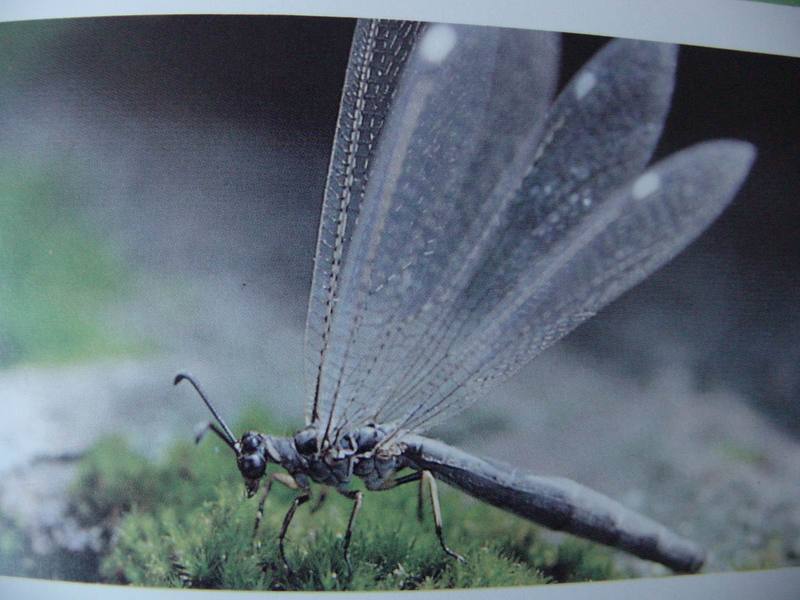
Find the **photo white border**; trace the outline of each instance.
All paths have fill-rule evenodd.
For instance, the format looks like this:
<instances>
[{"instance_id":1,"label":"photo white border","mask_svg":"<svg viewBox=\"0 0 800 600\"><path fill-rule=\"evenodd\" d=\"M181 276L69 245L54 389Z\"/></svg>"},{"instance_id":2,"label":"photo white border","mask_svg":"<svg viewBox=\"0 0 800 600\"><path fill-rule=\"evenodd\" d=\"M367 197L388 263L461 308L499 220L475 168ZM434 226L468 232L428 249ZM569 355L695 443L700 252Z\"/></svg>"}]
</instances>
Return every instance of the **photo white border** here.
<instances>
[{"instance_id":1,"label":"photo white border","mask_svg":"<svg viewBox=\"0 0 800 600\"><path fill-rule=\"evenodd\" d=\"M190 590L66 582L0 576L0 598L26 598L30 600L47 600L73 598L84 600L185 600L188 596L213 600L254 600L270 596L290 597L294 600L309 600L323 596L331 598L377 598L383 600L446 600L461 598L468 600L488 600L502 594L503 600L661 600L673 600L677 598L688 600L751 600L756 597L771 600L795 600L800 586L800 567L743 573L725 573L586 583L547 585L506 588L481 588L433 591L341 592L276 592L220 590Z\"/></svg>"},{"instance_id":2,"label":"photo white border","mask_svg":"<svg viewBox=\"0 0 800 600\"><path fill-rule=\"evenodd\" d=\"M800 8L746 0L394 0L121 0L111 3L106 0L4 0L0 6L0 21L10 21L55 18L157 14L267 14L408 19L427 21L514 27L643 39L800 57Z\"/></svg>"}]
</instances>

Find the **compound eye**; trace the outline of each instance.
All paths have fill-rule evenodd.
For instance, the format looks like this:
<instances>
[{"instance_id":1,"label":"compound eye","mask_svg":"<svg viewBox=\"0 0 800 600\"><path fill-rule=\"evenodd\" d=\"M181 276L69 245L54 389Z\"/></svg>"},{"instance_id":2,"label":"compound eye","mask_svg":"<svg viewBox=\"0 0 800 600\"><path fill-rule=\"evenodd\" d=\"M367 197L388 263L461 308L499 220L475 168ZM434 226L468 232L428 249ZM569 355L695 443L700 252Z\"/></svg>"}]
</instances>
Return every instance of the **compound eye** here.
<instances>
[{"instance_id":1,"label":"compound eye","mask_svg":"<svg viewBox=\"0 0 800 600\"><path fill-rule=\"evenodd\" d=\"M256 453L245 456L242 457L239 462L239 468L243 476L249 479L257 479L263 476L266 468L266 462L262 456Z\"/></svg>"},{"instance_id":2,"label":"compound eye","mask_svg":"<svg viewBox=\"0 0 800 600\"><path fill-rule=\"evenodd\" d=\"M245 453L251 453L255 451L259 448L260 444L260 439L258 435L254 434L246 434L242 439L242 447Z\"/></svg>"}]
</instances>

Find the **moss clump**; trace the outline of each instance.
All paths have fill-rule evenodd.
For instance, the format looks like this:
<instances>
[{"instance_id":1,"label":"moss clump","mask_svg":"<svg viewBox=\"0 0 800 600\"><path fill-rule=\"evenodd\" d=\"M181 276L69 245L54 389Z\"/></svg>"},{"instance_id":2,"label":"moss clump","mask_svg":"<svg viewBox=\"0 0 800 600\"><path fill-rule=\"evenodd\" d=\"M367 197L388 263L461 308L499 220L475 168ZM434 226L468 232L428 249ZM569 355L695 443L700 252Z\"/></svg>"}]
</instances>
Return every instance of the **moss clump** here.
<instances>
[{"instance_id":1,"label":"moss clump","mask_svg":"<svg viewBox=\"0 0 800 600\"><path fill-rule=\"evenodd\" d=\"M97 580L145 585L240 589L326 590L419 589L501 586L606 579L620 575L612 568L611 551L576 539L555 545L544 540L536 527L496 509L471 500L451 489L441 489L446 538L451 546L468 559L465 564L451 560L440 549L429 513L420 524L416 518L416 485L380 493L367 493L356 526L351 547L353 571L349 572L342 555L343 536L352 503L332 492L316 513L306 505L298 510L285 545L293 573L285 571L278 555L277 535L294 493L278 484L273 486L258 535L252 538L257 499L245 499L243 484L229 449L212 435L197 447L187 441L175 445L162 462L153 463L134 453L118 438L99 443L82 461L73 495L74 512L83 523L105 522L114 532L113 542L101 560ZM264 415L249 414L246 428L276 431Z\"/></svg>"}]
</instances>

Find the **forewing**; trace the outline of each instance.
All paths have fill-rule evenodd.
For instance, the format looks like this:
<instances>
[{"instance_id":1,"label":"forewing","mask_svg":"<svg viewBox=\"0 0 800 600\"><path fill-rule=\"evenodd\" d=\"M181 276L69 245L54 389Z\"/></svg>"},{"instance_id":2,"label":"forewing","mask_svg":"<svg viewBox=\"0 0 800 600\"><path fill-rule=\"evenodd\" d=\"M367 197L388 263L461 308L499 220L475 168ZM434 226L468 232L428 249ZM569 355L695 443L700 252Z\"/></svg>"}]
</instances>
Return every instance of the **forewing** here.
<instances>
[{"instance_id":1,"label":"forewing","mask_svg":"<svg viewBox=\"0 0 800 600\"><path fill-rule=\"evenodd\" d=\"M329 326L338 290L341 267L347 252L361 204L373 157L398 80L422 24L408 21L359 20L356 25L345 78L323 202L305 333L305 372L309 398L306 413L307 422L311 421L318 377L329 335Z\"/></svg>"},{"instance_id":2,"label":"forewing","mask_svg":"<svg viewBox=\"0 0 800 600\"><path fill-rule=\"evenodd\" d=\"M404 68L369 169L369 181L336 290L330 296L330 317L324 341L316 390L315 422L338 427L350 416L379 401L376 381L380 381L392 348L410 349L403 331L387 344L397 324L407 322L430 298L451 265L451 251L459 245L479 214L490 215L491 211L484 201L501 177L503 169L540 121L554 89L558 56L557 39L553 34L431 24L421 35ZM323 291L315 284L314 294Z\"/></svg>"}]
</instances>

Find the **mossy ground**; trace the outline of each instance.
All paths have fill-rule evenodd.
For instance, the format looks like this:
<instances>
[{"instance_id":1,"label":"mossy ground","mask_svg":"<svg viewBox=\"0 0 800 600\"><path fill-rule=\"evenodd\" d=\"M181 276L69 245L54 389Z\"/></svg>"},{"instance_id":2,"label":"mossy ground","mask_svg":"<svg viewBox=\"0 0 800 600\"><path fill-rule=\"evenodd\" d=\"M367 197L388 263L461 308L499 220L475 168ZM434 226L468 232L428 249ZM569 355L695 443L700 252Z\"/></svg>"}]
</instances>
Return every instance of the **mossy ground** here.
<instances>
[{"instance_id":1,"label":"mossy ground","mask_svg":"<svg viewBox=\"0 0 800 600\"><path fill-rule=\"evenodd\" d=\"M447 557L436 542L428 502L423 522L416 520L417 488L414 484L382 493L367 493L357 522L351 548L353 571L349 572L342 555L343 536L351 504L348 500L331 493L316 513L303 505L292 523L285 548L293 573L286 572L278 556L277 535L294 493L280 485L273 486L258 535L252 536L257 500L244 498L244 487L229 450L218 440L209 437L197 446L188 441L177 443L160 463L149 461L131 450L123 440L114 438L99 443L82 459L71 495L71 515L84 525L102 523L115 533L107 551L98 558L95 576L79 578L141 585L241 589L341 590L456 588L482 586L500 586L608 579L621 576L613 568L611 550L570 538L557 546L544 540L536 527L503 512L471 500L444 486L440 487L446 532L448 543L468 560L462 564ZM244 420L248 428L276 431L265 415L250 414ZM15 536L17 551L23 543Z\"/></svg>"}]
</instances>

